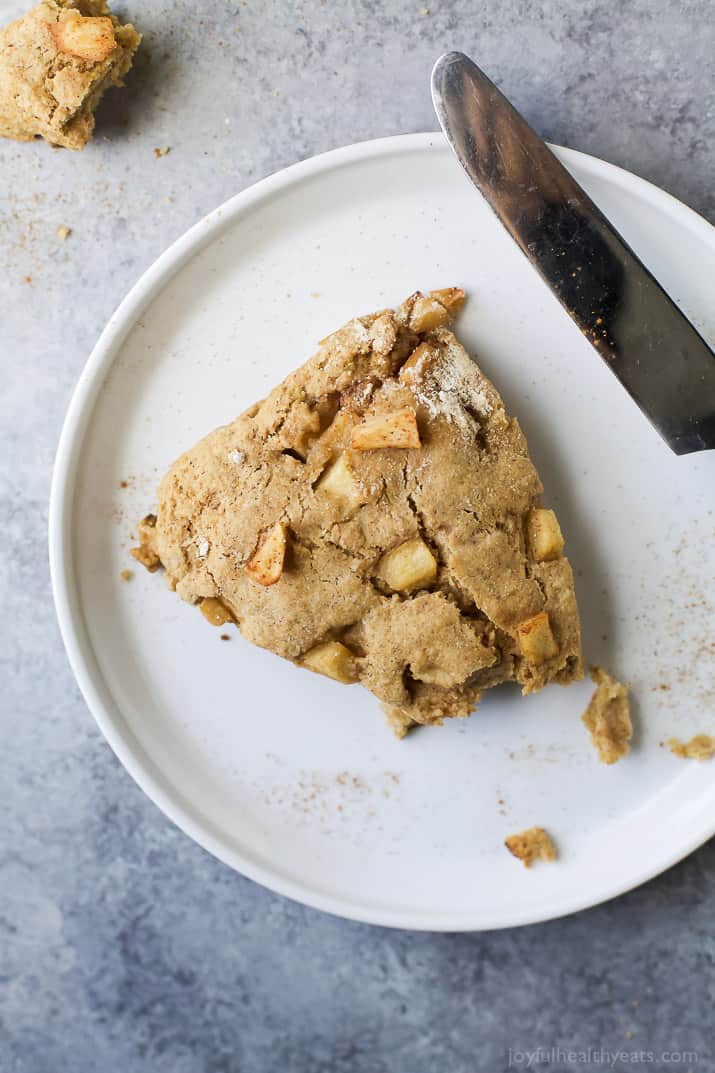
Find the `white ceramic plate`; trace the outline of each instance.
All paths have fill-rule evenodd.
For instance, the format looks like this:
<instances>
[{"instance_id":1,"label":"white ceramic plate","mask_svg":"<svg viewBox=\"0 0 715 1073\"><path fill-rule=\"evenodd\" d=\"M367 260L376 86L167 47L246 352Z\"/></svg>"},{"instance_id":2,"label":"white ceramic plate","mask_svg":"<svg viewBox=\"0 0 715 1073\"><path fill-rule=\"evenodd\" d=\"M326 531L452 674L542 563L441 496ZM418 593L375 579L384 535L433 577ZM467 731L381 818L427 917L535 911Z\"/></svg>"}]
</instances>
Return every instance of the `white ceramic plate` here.
<instances>
[{"instance_id":1,"label":"white ceramic plate","mask_svg":"<svg viewBox=\"0 0 715 1073\"><path fill-rule=\"evenodd\" d=\"M119 759L148 795L194 839L233 867L276 891L340 915L383 924L439 930L495 928L550 918L600 902L655 875L707 839L715 830L714 766L678 760L658 744L666 737L715 730L713 707L713 523L715 456L674 457L591 349L461 173L439 135L426 134L360 144L301 163L241 193L189 231L146 273L113 316L88 362L72 402L57 457L51 506L50 549L56 605L71 663L91 710ZM590 683L548 689L523 701L509 686L491 692L472 719L418 732L399 743L392 737L371 694L303 672L233 635L228 644L197 613L139 568L130 584L121 582L134 521L153 506L157 478L182 450L261 396L314 349L317 340L357 313L396 303L415 288L466 287L470 297L458 330L522 423L546 488L545 501L558 509L577 583L587 658L632 681L637 731L632 754L611 769L599 765L579 717L591 692ZM715 273L715 231L667 194L616 168L571 150L558 154L712 343L715 339L711 286ZM504 836L536 823L549 828L559 846L560 861L526 870L503 849Z\"/></svg>"}]
</instances>

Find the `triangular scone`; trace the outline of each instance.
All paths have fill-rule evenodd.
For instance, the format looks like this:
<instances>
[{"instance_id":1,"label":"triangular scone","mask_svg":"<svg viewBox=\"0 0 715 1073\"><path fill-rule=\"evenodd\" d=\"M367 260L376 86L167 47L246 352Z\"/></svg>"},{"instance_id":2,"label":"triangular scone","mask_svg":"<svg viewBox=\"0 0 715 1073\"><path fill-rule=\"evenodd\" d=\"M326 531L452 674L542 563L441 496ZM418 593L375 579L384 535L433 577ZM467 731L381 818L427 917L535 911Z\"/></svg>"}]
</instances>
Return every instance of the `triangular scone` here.
<instances>
[{"instance_id":1,"label":"triangular scone","mask_svg":"<svg viewBox=\"0 0 715 1073\"><path fill-rule=\"evenodd\" d=\"M355 319L323 341L316 355L231 424L213 432L175 463L160 485L158 513L143 522L142 547L134 552L147 565L164 564L170 586L191 603L202 602L206 617L220 625L231 615L247 639L292 661L345 682L359 681L380 699L396 732L472 712L485 688L515 679L527 694L554 680L565 685L582 675L579 622L570 566L562 554L563 540L554 513L540 507L541 484L517 421L507 416L501 398L445 325L464 300L463 292L451 289L413 296L397 309Z\"/></svg>"},{"instance_id":2,"label":"triangular scone","mask_svg":"<svg viewBox=\"0 0 715 1073\"><path fill-rule=\"evenodd\" d=\"M94 127L93 110L108 87L122 84L122 78L129 70L141 37L130 23L123 25L110 13L106 0L43 0L26 14L0 31L0 136L26 142L40 136L53 145L80 150L91 137Z\"/></svg>"}]
</instances>

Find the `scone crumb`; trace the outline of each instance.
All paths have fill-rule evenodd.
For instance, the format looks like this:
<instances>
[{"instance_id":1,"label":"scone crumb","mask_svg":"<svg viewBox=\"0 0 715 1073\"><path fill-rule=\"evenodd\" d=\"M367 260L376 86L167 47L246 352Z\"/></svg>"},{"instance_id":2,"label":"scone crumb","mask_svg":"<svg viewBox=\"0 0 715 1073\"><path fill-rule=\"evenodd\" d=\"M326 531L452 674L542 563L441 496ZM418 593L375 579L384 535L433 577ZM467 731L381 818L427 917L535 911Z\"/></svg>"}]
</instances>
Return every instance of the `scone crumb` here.
<instances>
[{"instance_id":1,"label":"scone crumb","mask_svg":"<svg viewBox=\"0 0 715 1073\"><path fill-rule=\"evenodd\" d=\"M419 448L421 445L415 411L409 408L403 408L392 413L382 414L366 419L352 430L351 447L359 452L379 449L400 449Z\"/></svg>"},{"instance_id":2,"label":"scone crumb","mask_svg":"<svg viewBox=\"0 0 715 1073\"><path fill-rule=\"evenodd\" d=\"M60 241L65 241L72 233L72 229L65 225L59 225L56 232L57 236Z\"/></svg>"},{"instance_id":3,"label":"scone crumb","mask_svg":"<svg viewBox=\"0 0 715 1073\"><path fill-rule=\"evenodd\" d=\"M156 515L148 513L137 526L139 546L130 549L130 553L134 559L142 565L151 573L155 572L161 565L161 561L154 547L155 535Z\"/></svg>"},{"instance_id":4,"label":"scone crumb","mask_svg":"<svg viewBox=\"0 0 715 1073\"><path fill-rule=\"evenodd\" d=\"M163 146L154 148L154 154L156 158L160 158L166 156L170 152L171 148L170 146Z\"/></svg>"},{"instance_id":5,"label":"scone crumb","mask_svg":"<svg viewBox=\"0 0 715 1073\"><path fill-rule=\"evenodd\" d=\"M130 553L134 559L147 569L151 573L155 572L161 566L161 562L155 552L146 545L141 544L137 547L130 549Z\"/></svg>"},{"instance_id":6,"label":"scone crumb","mask_svg":"<svg viewBox=\"0 0 715 1073\"><path fill-rule=\"evenodd\" d=\"M711 759L715 753L715 738L705 734L697 734L688 742L682 742L679 738L672 737L668 739L667 744L671 752L678 757L703 761Z\"/></svg>"},{"instance_id":7,"label":"scone crumb","mask_svg":"<svg viewBox=\"0 0 715 1073\"><path fill-rule=\"evenodd\" d=\"M541 827L533 827L505 838L505 846L513 856L522 861L527 868L531 867L532 863L537 860L552 861L556 859L556 849L548 833Z\"/></svg>"},{"instance_id":8,"label":"scone crumb","mask_svg":"<svg viewBox=\"0 0 715 1073\"><path fill-rule=\"evenodd\" d=\"M628 686L619 682L601 667L591 667L591 677L597 687L582 718L583 723L589 731L600 761L605 764L611 765L628 754L633 731L628 696Z\"/></svg>"},{"instance_id":9,"label":"scone crumb","mask_svg":"<svg viewBox=\"0 0 715 1073\"><path fill-rule=\"evenodd\" d=\"M123 582L128 582L132 580L134 576L133 570L128 569L123 569L120 573L120 577Z\"/></svg>"}]
</instances>

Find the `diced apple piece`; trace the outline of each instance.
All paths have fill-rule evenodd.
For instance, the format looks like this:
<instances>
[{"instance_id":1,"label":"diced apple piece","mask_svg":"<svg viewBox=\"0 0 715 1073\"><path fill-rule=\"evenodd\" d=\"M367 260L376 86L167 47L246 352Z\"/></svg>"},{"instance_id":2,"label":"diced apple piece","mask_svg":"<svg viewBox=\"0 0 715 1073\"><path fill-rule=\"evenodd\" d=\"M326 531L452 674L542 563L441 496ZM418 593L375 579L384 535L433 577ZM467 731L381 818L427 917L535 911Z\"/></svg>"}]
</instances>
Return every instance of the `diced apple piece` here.
<instances>
[{"instance_id":1,"label":"diced apple piece","mask_svg":"<svg viewBox=\"0 0 715 1073\"><path fill-rule=\"evenodd\" d=\"M417 448L421 446L415 412L408 407L391 413L383 414L370 418L352 430L351 445L354 449L363 451L384 448Z\"/></svg>"},{"instance_id":2,"label":"diced apple piece","mask_svg":"<svg viewBox=\"0 0 715 1073\"><path fill-rule=\"evenodd\" d=\"M537 665L542 663L558 654L559 649L551 630L549 615L545 610L520 624L517 628L517 635L523 656L530 663Z\"/></svg>"},{"instance_id":3,"label":"diced apple piece","mask_svg":"<svg viewBox=\"0 0 715 1073\"><path fill-rule=\"evenodd\" d=\"M399 379L408 386L417 382L439 355L440 351L428 343L419 344L402 366L399 373Z\"/></svg>"},{"instance_id":4,"label":"diced apple piece","mask_svg":"<svg viewBox=\"0 0 715 1073\"><path fill-rule=\"evenodd\" d=\"M429 292L429 297L435 299L452 314L457 313L463 306L465 299L465 292L460 288L451 287L442 289L433 290Z\"/></svg>"},{"instance_id":5,"label":"diced apple piece","mask_svg":"<svg viewBox=\"0 0 715 1073\"><path fill-rule=\"evenodd\" d=\"M361 498L361 492L344 453L325 470L316 487L335 500L351 503L359 503Z\"/></svg>"},{"instance_id":6,"label":"diced apple piece","mask_svg":"<svg viewBox=\"0 0 715 1073\"><path fill-rule=\"evenodd\" d=\"M201 612L207 621L212 625L217 627L234 621L234 617L228 608L224 605L220 599L212 597L208 597L200 600L199 607Z\"/></svg>"},{"instance_id":7,"label":"diced apple piece","mask_svg":"<svg viewBox=\"0 0 715 1073\"><path fill-rule=\"evenodd\" d=\"M287 541L286 525L278 521L268 531L266 536L246 566L245 571L253 581L265 587L275 584L282 577Z\"/></svg>"},{"instance_id":8,"label":"diced apple piece","mask_svg":"<svg viewBox=\"0 0 715 1073\"><path fill-rule=\"evenodd\" d=\"M396 591L406 591L424 587L433 582L437 574L437 562L429 547L421 538L417 537L404 542L387 553L381 560L380 573L390 588Z\"/></svg>"},{"instance_id":9,"label":"diced apple piece","mask_svg":"<svg viewBox=\"0 0 715 1073\"><path fill-rule=\"evenodd\" d=\"M419 334L424 334L446 324L450 318L450 312L435 298L418 293L414 296L414 300L409 314L408 325L413 331Z\"/></svg>"},{"instance_id":10,"label":"diced apple piece","mask_svg":"<svg viewBox=\"0 0 715 1073\"><path fill-rule=\"evenodd\" d=\"M102 62L116 49L117 44L111 19L107 17L85 17L76 12L67 11L57 22L49 23L49 29L58 50L89 62Z\"/></svg>"},{"instance_id":11,"label":"diced apple piece","mask_svg":"<svg viewBox=\"0 0 715 1073\"><path fill-rule=\"evenodd\" d=\"M358 677L353 653L343 644L337 641L329 641L317 645L302 657L302 664L312 671L322 674L342 683L348 684L357 681Z\"/></svg>"},{"instance_id":12,"label":"diced apple piece","mask_svg":"<svg viewBox=\"0 0 715 1073\"><path fill-rule=\"evenodd\" d=\"M563 554L564 541L556 515L551 509L535 508L529 511L526 521L526 534L529 553L536 561L550 561L558 558Z\"/></svg>"},{"instance_id":13,"label":"diced apple piece","mask_svg":"<svg viewBox=\"0 0 715 1073\"><path fill-rule=\"evenodd\" d=\"M446 288L431 291L426 295L419 291L411 295L400 307L399 314L409 328L418 334L424 334L447 324L464 303L464 291L458 288Z\"/></svg>"}]
</instances>

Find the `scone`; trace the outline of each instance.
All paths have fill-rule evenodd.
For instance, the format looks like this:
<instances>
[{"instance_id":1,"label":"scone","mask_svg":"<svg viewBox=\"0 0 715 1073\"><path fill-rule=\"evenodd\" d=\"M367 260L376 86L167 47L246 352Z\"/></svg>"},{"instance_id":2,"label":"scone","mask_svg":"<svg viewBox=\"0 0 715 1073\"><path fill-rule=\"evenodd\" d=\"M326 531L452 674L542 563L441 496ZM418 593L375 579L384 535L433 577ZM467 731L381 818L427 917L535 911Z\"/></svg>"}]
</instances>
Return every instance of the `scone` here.
<instances>
[{"instance_id":1,"label":"scone","mask_svg":"<svg viewBox=\"0 0 715 1073\"><path fill-rule=\"evenodd\" d=\"M0 31L0 136L26 142L40 136L55 146L81 150L91 137L94 127L93 111L105 91L112 86L119 85L130 67L141 37L130 23L123 25L110 13L106 0L43 0L25 15Z\"/></svg>"},{"instance_id":2,"label":"scone","mask_svg":"<svg viewBox=\"0 0 715 1073\"><path fill-rule=\"evenodd\" d=\"M163 563L169 586L218 625L232 618L247 639L301 666L347 683L360 682L379 698L397 735L416 724L439 724L447 717L469 715L484 689L514 679L527 694L555 681L565 685L582 675L579 622L572 577L556 515L540 506L542 487L517 421L506 414L500 397L446 326L465 298L461 290L451 289L410 296L399 308L357 318L324 340L315 356L228 426L219 428L176 461L159 486L157 513L143 520L135 557L151 568Z\"/></svg>"}]
</instances>

